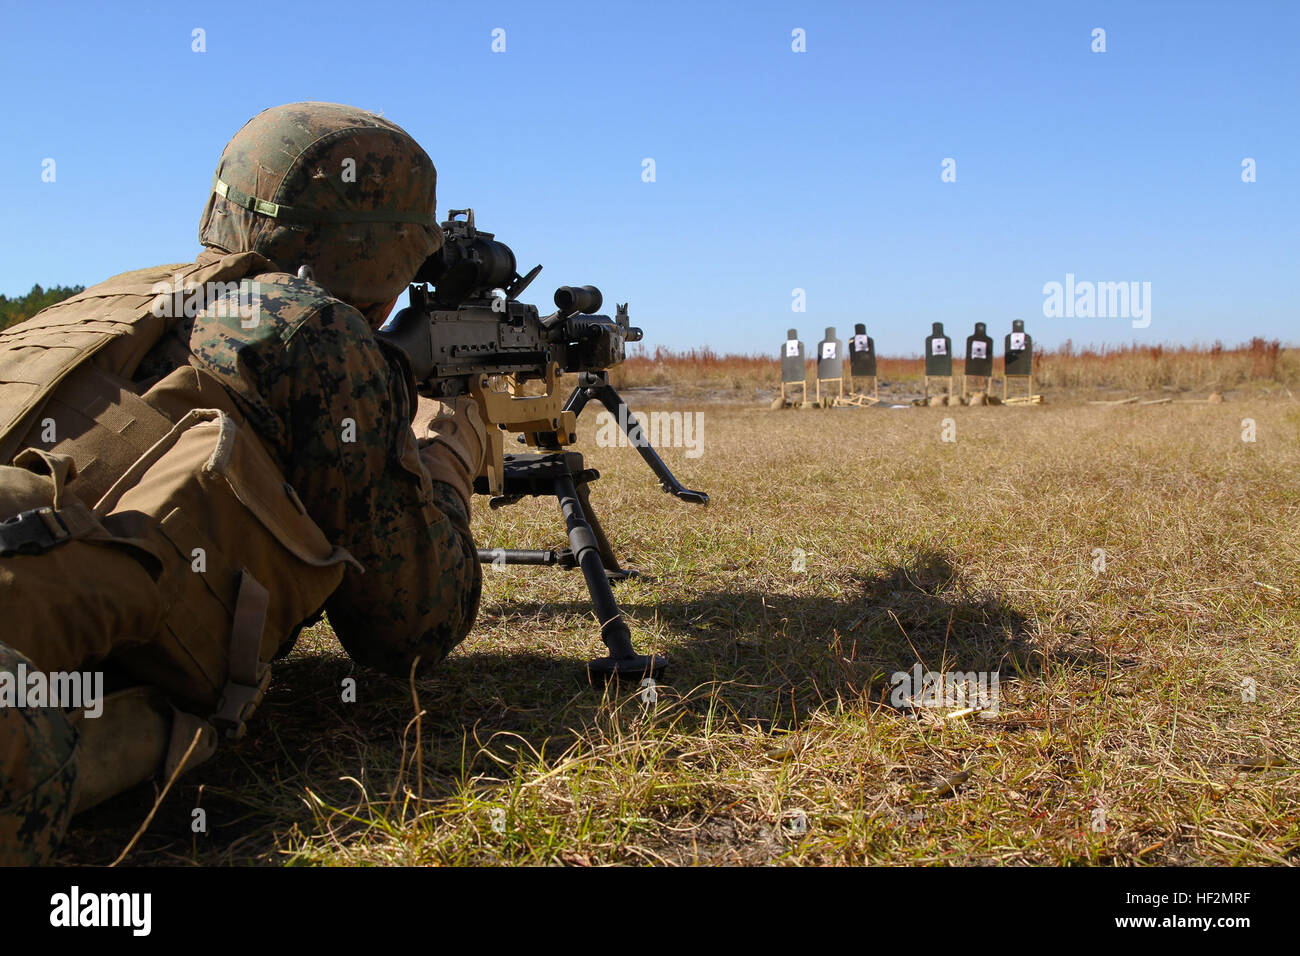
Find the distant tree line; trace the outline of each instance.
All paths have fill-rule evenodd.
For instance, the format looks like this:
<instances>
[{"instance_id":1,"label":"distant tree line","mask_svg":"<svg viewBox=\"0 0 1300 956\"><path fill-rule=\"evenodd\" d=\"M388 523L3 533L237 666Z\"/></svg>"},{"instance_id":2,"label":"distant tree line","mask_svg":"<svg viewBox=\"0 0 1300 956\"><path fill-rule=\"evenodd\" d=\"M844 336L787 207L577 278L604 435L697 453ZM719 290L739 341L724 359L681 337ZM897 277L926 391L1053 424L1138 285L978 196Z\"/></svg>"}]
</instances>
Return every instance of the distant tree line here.
<instances>
[{"instance_id":1,"label":"distant tree line","mask_svg":"<svg viewBox=\"0 0 1300 956\"><path fill-rule=\"evenodd\" d=\"M85 287L81 285L67 286L54 286L47 290L37 283L28 294L13 299L0 294L0 330L31 317L43 309L83 291Z\"/></svg>"}]
</instances>

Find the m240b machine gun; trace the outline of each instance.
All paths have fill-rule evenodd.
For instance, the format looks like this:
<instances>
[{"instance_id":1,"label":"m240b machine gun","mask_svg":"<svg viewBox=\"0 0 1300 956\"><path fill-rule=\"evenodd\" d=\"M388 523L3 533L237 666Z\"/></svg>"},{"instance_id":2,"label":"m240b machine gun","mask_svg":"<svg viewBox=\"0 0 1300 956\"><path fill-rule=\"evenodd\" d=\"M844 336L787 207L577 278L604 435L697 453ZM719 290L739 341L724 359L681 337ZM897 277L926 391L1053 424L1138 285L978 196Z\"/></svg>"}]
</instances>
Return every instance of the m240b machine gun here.
<instances>
[{"instance_id":1,"label":"m240b machine gun","mask_svg":"<svg viewBox=\"0 0 1300 956\"><path fill-rule=\"evenodd\" d=\"M592 399L600 403L613 415L667 492L686 502L708 504L708 495L682 486L657 454L608 380L608 369L624 361L626 343L640 341L642 330L630 326L626 305L619 305L614 318L597 314L604 300L594 286L561 286L554 294L556 311L546 316L517 299L542 270L540 264L521 277L512 250L489 233L477 231L472 210L449 210L444 245L423 263L410 288L410 306L400 311L379 334L405 351L422 394L443 398L469 394L477 401L487 426L488 448L474 492L489 495L493 509L530 496L555 496L567 529L569 548L557 550L479 550L481 562L581 568L608 654L587 664L590 677L634 679L659 676L666 662L659 655L638 655L610 585L632 573L621 567L591 505L588 486L600 473L585 467L580 453L564 450L576 441L576 419ZM505 454L504 439L509 432L537 451L529 454ZM560 374L576 372L579 381L566 397L561 393Z\"/></svg>"}]
</instances>

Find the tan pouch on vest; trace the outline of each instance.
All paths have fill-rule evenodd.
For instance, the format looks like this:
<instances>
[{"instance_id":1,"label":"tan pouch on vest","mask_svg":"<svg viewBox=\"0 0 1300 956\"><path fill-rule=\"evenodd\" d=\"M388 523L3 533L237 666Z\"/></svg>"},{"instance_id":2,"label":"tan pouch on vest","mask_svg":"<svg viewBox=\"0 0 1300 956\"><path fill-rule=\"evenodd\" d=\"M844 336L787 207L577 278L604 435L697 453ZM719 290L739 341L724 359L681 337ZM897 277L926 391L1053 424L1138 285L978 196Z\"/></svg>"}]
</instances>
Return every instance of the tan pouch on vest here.
<instances>
[{"instance_id":1,"label":"tan pouch on vest","mask_svg":"<svg viewBox=\"0 0 1300 956\"><path fill-rule=\"evenodd\" d=\"M212 720L227 735L240 735L243 721L260 700L270 673L264 664L276 654L282 635L291 634L320 608L342 579L344 561L360 566L345 550L332 547L255 436L220 409L193 409L122 476L94 507L105 528L117 537L149 540L163 557L159 588L165 606L160 631L149 644L125 651L122 661L137 675L176 694L199 713L215 711Z\"/></svg>"}]
</instances>

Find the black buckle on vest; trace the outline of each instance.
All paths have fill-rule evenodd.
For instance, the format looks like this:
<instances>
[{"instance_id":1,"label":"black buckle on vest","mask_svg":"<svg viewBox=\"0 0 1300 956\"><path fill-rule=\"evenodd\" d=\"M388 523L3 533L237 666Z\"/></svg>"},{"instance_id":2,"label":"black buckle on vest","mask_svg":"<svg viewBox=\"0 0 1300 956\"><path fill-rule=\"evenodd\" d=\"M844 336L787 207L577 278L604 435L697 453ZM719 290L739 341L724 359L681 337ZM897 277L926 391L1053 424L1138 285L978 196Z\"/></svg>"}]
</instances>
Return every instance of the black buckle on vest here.
<instances>
[{"instance_id":1,"label":"black buckle on vest","mask_svg":"<svg viewBox=\"0 0 1300 956\"><path fill-rule=\"evenodd\" d=\"M70 537L69 531L53 508L47 506L22 512L0 522L0 557L18 554L27 555L42 554Z\"/></svg>"}]
</instances>

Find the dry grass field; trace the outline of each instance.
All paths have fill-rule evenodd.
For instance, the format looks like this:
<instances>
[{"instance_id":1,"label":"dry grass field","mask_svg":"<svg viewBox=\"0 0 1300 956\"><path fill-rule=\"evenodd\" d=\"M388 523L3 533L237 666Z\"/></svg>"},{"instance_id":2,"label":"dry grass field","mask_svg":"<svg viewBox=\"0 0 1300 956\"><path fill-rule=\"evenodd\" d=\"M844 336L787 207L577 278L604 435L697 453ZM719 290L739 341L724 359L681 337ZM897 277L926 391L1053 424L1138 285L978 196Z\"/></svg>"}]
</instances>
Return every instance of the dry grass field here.
<instances>
[{"instance_id":1,"label":"dry grass field","mask_svg":"<svg viewBox=\"0 0 1300 956\"><path fill-rule=\"evenodd\" d=\"M586 686L581 663L602 651L579 574L544 568L487 568L479 627L432 678L411 685L355 669L323 625L277 666L274 686L247 739L175 785L128 863L465 864L1293 864L1300 860L1300 406L1279 383L1229 394L1227 403L1107 407L1053 402L1038 407L770 410L756 398L765 384L737 373L744 400L666 404L664 391L628 391L635 409L678 409L702 415L701 456L666 447L662 455L684 483L713 496L705 509L663 495L632 449L597 447L595 418L584 417L579 448L602 473L592 495L617 550L648 576L616 587L642 649L668 655L671 665L652 703L636 687L603 694ZM891 699L890 674L920 665L926 671L997 672L1001 690L995 715L954 706L908 708ZM64 853L68 863L111 861L143 820L152 795L136 790L78 819ZM553 502L527 501L494 512L479 500L474 523L482 547L559 547L564 535ZM206 810L206 833L192 832L195 806ZM356 703L341 700L344 679L356 679Z\"/></svg>"}]
</instances>

